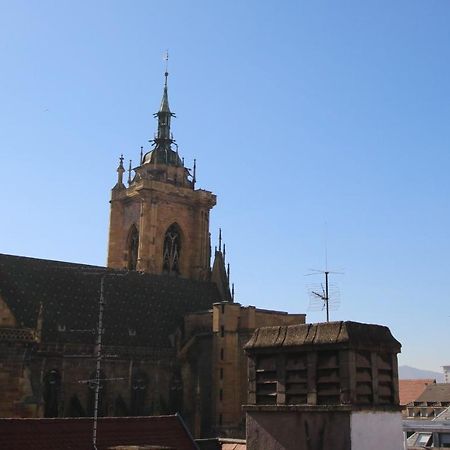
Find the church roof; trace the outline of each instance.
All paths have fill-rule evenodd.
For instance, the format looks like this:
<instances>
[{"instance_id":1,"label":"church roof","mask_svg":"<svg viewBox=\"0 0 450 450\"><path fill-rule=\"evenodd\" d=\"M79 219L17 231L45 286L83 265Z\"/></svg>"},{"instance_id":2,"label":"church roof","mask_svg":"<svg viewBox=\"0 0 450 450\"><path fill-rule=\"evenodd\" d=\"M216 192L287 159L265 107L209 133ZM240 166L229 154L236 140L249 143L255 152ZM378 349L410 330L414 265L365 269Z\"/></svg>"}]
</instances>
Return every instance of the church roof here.
<instances>
[{"instance_id":1,"label":"church roof","mask_svg":"<svg viewBox=\"0 0 450 450\"><path fill-rule=\"evenodd\" d=\"M104 313L104 344L118 346L140 346L158 349L168 349L173 347L173 336L177 329L183 327L183 316L188 313L209 309L214 302L220 301L220 296L214 283L189 280L175 277L145 274L111 269L103 267L0 254L0 297L7 305L16 318L19 327L37 329L40 315L42 319L42 341L49 343L94 343L95 338L94 333L88 330L96 330L98 318L101 278L105 276L104 289L105 306Z\"/></svg>"}]
</instances>

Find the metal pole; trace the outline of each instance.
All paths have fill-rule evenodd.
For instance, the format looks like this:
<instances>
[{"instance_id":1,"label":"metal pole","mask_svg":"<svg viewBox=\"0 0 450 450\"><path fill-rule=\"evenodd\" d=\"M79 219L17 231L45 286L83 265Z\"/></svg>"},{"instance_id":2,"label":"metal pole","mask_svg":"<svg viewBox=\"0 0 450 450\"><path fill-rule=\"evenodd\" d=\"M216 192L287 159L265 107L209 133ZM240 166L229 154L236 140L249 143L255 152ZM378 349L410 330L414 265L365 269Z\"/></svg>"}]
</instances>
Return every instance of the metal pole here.
<instances>
[{"instance_id":1,"label":"metal pole","mask_svg":"<svg viewBox=\"0 0 450 450\"><path fill-rule=\"evenodd\" d=\"M328 280L328 276L329 272L327 271L325 271L325 294L326 310L327 322L329 322L329 295Z\"/></svg>"},{"instance_id":2,"label":"metal pole","mask_svg":"<svg viewBox=\"0 0 450 450\"><path fill-rule=\"evenodd\" d=\"M102 342L103 326L104 298L104 287L105 275L102 275L101 280L100 287L100 291L99 312L98 321L96 349L96 365L95 388L94 418L93 427L93 436L92 434L93 449L97 450L97 436L98 414L99 401L100 387L100 376L102 352Z\"/></svg>"}]
</instances>

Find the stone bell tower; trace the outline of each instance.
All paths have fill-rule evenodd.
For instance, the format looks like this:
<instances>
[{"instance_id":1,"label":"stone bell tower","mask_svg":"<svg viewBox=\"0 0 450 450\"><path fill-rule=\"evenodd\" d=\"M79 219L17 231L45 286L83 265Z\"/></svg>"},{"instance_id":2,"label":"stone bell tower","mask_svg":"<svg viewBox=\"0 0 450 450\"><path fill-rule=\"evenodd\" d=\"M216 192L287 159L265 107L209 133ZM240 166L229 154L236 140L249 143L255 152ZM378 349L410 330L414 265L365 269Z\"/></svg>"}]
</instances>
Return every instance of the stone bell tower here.
<instances>
[{"instance_id":1,"label":"stone bell tower","mask_svg":"<svg viewBox=\"0 0 450 450\"><path fill-rule=\"evenodd\" d=\"M174 116L169 107L167 83L168 74L166 70L163 96L159 111L154 115L158 121L158 128L154 138L151 142L153 148L144 155L141 150L140 165L131 170L131 161L129 171L128 186L124 185L123 176L125 172L122 155L119 162L117 183L112 190L110 218L108 257L107 265L111 268L134 270L157 274L165 274L194 279L208 279L210 272L210 256L209 212L216 203L216 196L208 191L195 188L196 179L195 164L192 172L184 166L184 161L179 156L178 147L170 130L171 120Z\"/></svg>"}]
</instances>

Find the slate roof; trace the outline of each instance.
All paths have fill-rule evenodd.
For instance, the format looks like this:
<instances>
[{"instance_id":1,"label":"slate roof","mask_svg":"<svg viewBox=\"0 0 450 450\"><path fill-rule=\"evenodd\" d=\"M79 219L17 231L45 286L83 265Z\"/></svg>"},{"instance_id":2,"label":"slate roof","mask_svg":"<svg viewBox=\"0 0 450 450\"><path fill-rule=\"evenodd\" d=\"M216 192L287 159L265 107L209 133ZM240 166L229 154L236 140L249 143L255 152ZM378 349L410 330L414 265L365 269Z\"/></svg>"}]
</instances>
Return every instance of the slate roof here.
<instances>
[{"instance_id":1,"label":"slate roof","mask_svg":"<svg viewBox=\"0 0 450 450\"><path fill-rule=\"evenodd\" d=\"M400 351L401 345L392 335L388 327L377 325L367 324L349 321L342 321L338 322L329 322L310 324L304 324L281 326L264 327L256 329L252 337L245 346L246 350L261 348L309 346L342 344L350 346L353 348L371 348L371 347L388 349L392 351Z\"/></svg>"},{"instance_id":2,"label":"slate roof","mask_svg":"<svg viewBox=\"0 0 450 450\"><path fill-rule=\"evenodd\" d=\"M11 450L92 450L92 418L56 418L54 419L0 419L0 449ZM179 415L172 416L134 417L100 418L98 424L97 446L99 450L105 450L113 446L134 445L162 446L176 450L197 450L198 448Z\"/></svg>"},{"instance_id":3,"label":"slate roof","mask_svg":"<svg viewBox=\"0 0 450 450\"><path fill-rule=\"evenodd\" d=\"M195 281L168 276L161 276L109 269L102 267L0 254L0 295L17 319L19 327L36 328L40 308L42 303L42 341L56 343L94 343L94 333L84 332L76 332L72 330L93 330L97 327L101 277L105 275L104 345L141 346L163 349L174 345L170 335L183 326L183 316L187 313L209 309L214 302L221 301L215 283Z\"/></svg>"},{"instance_id":4,"label":"slate roof","mask_svg":"<svg viewBox=\"0 0 450 450\"><path fill-rule=\"evenodd\" d=\"M450 383L439 383L435 384L429 384L422 393L415 401L415 403L430 402L450 402Z\"/></svg>"},{"instance_id":5,"label":"slate roof","mask_svg":"<svg viewBox=\"0 0 450 450\"><path fill-rule=\"evenodd\" d=\"M414 401L422 394L427 385L437 382L433 379L399 379L399 389L400 405L406 405L409 403Z\"/></svg>"}]
</instances>

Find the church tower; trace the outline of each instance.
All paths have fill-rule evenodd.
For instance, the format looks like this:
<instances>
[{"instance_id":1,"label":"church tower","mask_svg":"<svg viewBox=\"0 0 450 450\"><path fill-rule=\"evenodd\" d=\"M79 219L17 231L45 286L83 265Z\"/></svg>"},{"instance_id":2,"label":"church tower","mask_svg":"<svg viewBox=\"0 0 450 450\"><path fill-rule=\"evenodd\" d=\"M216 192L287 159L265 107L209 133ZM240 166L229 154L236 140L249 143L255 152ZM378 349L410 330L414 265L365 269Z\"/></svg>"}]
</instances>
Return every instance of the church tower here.
<instances>
[{"instance_id":1,"label":"church tower","mask_svg":"<svg viewBox=\"0 0 450 450\"><path fill-rule=\"evenodd\" d=\"M123 178L125 171L122 155L118 167L118 181L112 190L111 203L108 257L107 264L109 268L134 270L157 274L166 274L200 280L208 279L210 275L210 255L209 212L216 203L216 196L208 191L195 188L196 179L195 164L192 172L184 166L184 159L180 158L177 145L171 132L171 120L174 116L169 107L167 82L168 74L166 70L163 95L159 111L154 115L158 121L157 133L151 142L153 148L146 154L141 154L140 165L131 170L131 160L128 176L128 187L124 183Z\"/></svg>"}]
</instances>

